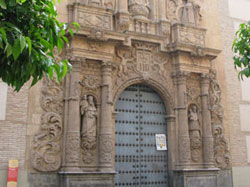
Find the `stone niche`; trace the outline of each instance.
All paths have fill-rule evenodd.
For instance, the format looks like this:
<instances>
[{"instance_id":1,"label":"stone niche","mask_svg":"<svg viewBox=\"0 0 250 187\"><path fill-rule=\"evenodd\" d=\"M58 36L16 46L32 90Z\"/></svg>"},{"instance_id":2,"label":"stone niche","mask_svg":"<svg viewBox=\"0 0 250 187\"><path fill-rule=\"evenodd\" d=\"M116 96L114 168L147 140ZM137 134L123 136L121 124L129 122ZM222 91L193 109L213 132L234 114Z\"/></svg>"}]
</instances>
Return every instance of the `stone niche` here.
<instances>
[{"instance_id":1,"label":"stone niche","mask_svg":"<svg viewBox=\"0 0 250 187\"><path fill-rule=\"evenodd\" d=\"M70 42L70 47L64 52L74 68L61 85L53 81L44 80L44 86L41 92L41 127L38 133L34 135L31 145L31 160L33 176L36 180L30 180L31 184L46 179L48 175L56 175L58 186L69 187L101 186L113 187L115 175L115 117L114 106L122 91L129 86L142 83L150 86L160 93L163 99L167 109L166 117L168 125L168 160L169 186L178 187L191 187L195 186L214 187L220 187L221 181L219 176L223 176L223 180L230 180L230 153L227 141L224 135L223 122L223 108L221 100L221 90L216 77L216 73L212 69L212 60L216 58L220 51L208 48L205 43L206 29L200 27L200 18L199 5L189 0L185 1L165 0L132 0L128 1L86 0L79 3L74 2L68 5L69 17L69 23L77 21L82 27ZM189 15L189 20L184 19L184 15ZM229 183L222 187L231 187ZM85 128L87 123L92 128ZM56 185L48 183L49 187Z\"/></svg>"}]
</instances>

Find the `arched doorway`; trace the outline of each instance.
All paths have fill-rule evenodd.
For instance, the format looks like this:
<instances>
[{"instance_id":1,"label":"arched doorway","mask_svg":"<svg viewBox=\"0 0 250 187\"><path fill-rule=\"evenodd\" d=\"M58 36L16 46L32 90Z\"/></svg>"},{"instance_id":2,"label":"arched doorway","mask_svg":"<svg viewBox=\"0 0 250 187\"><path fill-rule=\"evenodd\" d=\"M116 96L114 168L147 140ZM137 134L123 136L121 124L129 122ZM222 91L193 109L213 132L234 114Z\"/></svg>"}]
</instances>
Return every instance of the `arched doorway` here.
<instances>
[{"instance_id":1,"label":"arched doorway","mask_svg":"<svg viewBox=\"0 0 250 187\"><path fill-rule=\"evenodd\" d=\"M168 186L167 150L156 150L156 135L163 134L167 136L167 126L165 118L166 114L165 106L162 100L156 92L148 86L140 84L136 84L126 88L117 101L115 108L118 113L115 120L115 169L117 173L115 179L115 186L117 187L121 186L145 187L147 186L164 187Z\"/></svg>"}]
</instances>

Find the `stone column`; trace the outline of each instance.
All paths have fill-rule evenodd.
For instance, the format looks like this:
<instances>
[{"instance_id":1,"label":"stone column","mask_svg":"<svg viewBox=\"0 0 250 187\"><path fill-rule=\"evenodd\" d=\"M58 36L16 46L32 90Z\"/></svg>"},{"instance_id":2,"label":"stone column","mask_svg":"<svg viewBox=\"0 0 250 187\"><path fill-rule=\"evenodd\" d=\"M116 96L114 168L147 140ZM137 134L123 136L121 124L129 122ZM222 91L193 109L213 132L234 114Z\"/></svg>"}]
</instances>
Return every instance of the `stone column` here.
<instances>
[{"instance_id":1,"label":"stone column","mask_svg":"<svg viewBox=\"0 0 250 187\"><path fill-rule=\"evenodd\" d=\"M70 172L74 172L79 171L80 155L80 121L79 100L79 96L78 89L80 77L81 69L81 59L73 58L70 61L72 65L72 70L71 74L69 74L68 78L66 87L68 91L65 98L65 107L67 107L67 111L65 120L64 145L65 150L64 153L64 162L63 171Z\"/></svg>"},{"instance_id":2,"label":"stone column","mask_svg":"<svg viewBox=\"0 0 250 187\"><path fill-rule=\"evenodd\" d=\"M159 5L158 3L159 7L159 17L160 21L166 21L166 0L159 0Z\"/></svg>"},{"instance_id":3,"label":"stone column","mask_svg":"<svg viewBox=\"0 0 250 187\"><path fill-rule=\"evenodd\" d=\"M112 156L113 152L112 139L113 141L112 132L112 104L113 104L111 100L112 96L112 77L113 63L109 62L103 62L102 65L102 77L101 98L101 122L100 126L99 147L99 160L100 170L103 172L109 172L114 171L114 169L112 165Z\"/></svg>"},{"instance_id":4,"label":"stone column","mask_svg":"<svg viewBox=\"0 0 250 187\"><path fill-rule=\"evenodd\" d=\"M116 1L118 2L118 12L121 13L128 13L128 0L120 0Z\"/></svg>"},{"instance_id":5,"label":"stone column","mask_svg":"<svg viewBox=\"0 0 250 187\"><path fill-rule=\"evenodd\" d=\"M202 140L203 146L203 154L204 166L207 167L214 167L214 152L213 139L211 123L211 115L209 109L208 102L209 104L208 97L209 91L210 79L208 75L206 74L202 74L201 77L201 83L200 81L201 87L201 104L202 114L202 118L203 126L202 124L203 130L202 128L203 134Z\"/></svg>"},{"instance_id":6,"label":"stone column","mask_svg":"<svg viewBox=\"0 0 250 187\"><path fill-rule=\"evenodd\" d=\"M184 169L185 168L190 164L191 157L190 148L190 143L188 125L188 120L186 102L186 82L188 74L187 72L179 72L176 74L177 94L177 108L178 134L178 146L179 160L180 168Z\"/></svg>"}]
</instances>

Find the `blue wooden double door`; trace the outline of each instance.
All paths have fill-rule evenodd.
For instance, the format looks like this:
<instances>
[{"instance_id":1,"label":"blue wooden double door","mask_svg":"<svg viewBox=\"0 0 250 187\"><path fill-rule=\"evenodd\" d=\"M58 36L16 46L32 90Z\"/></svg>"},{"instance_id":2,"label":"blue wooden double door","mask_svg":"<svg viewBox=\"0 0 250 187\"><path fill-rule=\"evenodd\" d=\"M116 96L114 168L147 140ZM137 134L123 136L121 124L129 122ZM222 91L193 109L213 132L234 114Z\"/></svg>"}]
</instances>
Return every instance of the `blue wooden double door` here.
<instances>
[{"instance_id":1,"label":"blue wooden double door","mask_svg":"<svg viewBox=\"0 0 250 187\"><path fill-rule=\"evenodd\" d=\"M167 138L166 112L164 103L157 93L149 87L141 84L129 86L120 96L115 107L117 113L115 121L115 169L117 173L115 177L115 187L168 187L168 157L167 151L160 151L156 149L156 134L165 134Z\"/></svg>"}]
</instances>

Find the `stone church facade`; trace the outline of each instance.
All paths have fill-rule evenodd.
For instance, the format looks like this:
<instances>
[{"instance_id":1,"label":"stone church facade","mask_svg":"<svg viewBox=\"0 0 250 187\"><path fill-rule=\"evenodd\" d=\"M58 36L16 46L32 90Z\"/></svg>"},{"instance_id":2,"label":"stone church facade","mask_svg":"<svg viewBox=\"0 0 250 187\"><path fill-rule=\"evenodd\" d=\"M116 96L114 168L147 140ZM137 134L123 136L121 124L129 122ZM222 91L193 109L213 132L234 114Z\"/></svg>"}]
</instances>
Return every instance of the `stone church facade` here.
<instances>
[{"instance_id":1,"label":"stone church facade","mask_svg":"<svg viewBox=\"0 0 250 187\"><path fill-rule=\"evenodd\" d=\"M10 120L12 115L21 117L17 123L23 124L25 137L19 137L20 145L20 165L22 171L20 183L24 186L44 186L81 187L146 186L191 187L195 186L214 187L232 187L232 161L227 124L232 123L225 117L229 114L224 107L227 100L221 52L221 41L217 1L206 2L202 1L180 0L86 0L82 1L65 1L57 6L62 20L70 23L77 22L82 26L71 40L62 57L67 58L72 65L72 70L61 83L46 78L32 89L27 86L19 93L8 98L5 122L6 132L11 130L7 122L17 124ZM167 142L167 150L161 151L156 150L155 134L165 134ZM24 109L15 112L18 107Z\"/></svg>"}]
</instances>

